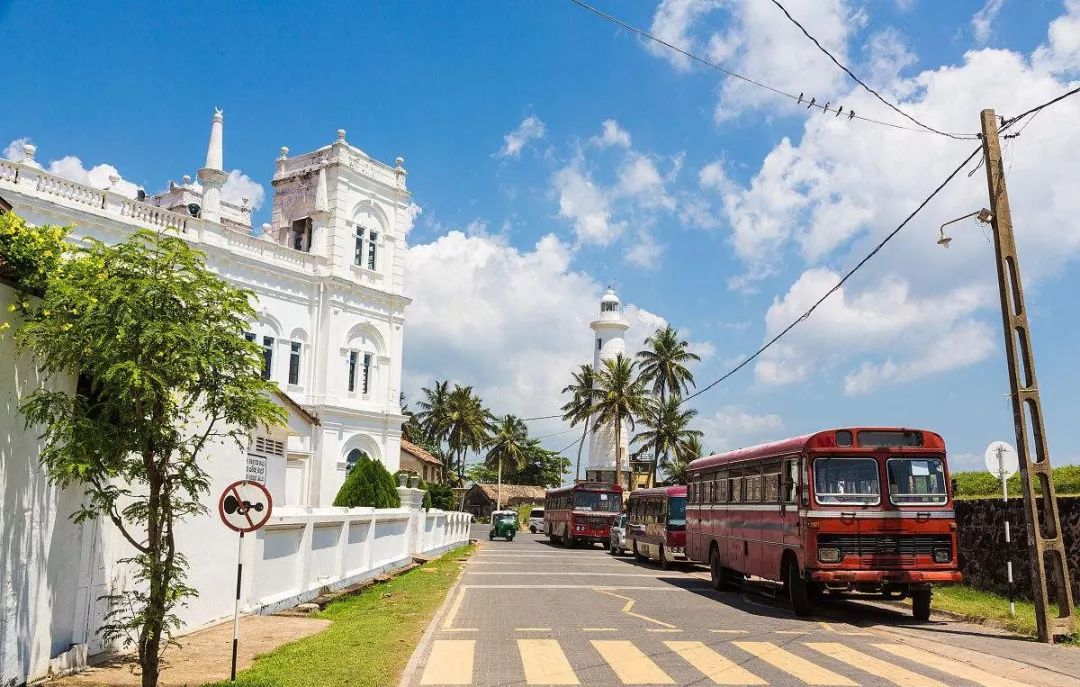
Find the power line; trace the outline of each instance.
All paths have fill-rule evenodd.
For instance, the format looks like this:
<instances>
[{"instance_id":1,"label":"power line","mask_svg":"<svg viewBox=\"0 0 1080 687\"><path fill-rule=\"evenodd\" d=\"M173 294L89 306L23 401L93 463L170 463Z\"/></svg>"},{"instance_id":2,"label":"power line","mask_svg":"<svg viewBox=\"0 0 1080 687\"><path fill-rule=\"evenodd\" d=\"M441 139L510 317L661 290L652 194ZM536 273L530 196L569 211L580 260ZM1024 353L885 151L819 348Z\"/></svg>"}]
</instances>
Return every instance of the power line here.
<instances>
[{"instance_id":1,"label":"power line","mask_svg":"<svg viewBox=\"0 0 1080 687\"><path fill-rule=\"evenodd\" d=\"M576 431L577 427L571 427L565 430L538 437L531 437L532 439L541 440L557 436L563 435L572 431Z\"/></svg>"},{"instance_id":2,"label":"power line","mask_svg":"<svg viewBox=\"0 0 1080 687\"><path fill-rule=\"evenodd\" d=\"M551 419L558 418L562 418L564 414L556 414L554 415L542 416L522 418L522 420L526 422L530 421Z\"/></svg>"},{"instance_id":3,"label":"power line","mask_svg":"<svg viewBox=\"0 0 1080 687\"><path fill-rule=\"evenodd\" d=\"M857 76L847 67L843 64L812 35L807 30L778 0L772 0L773 4L780 9L787 18L824 54L838 67L863 88L892 110L926 130L940 135L959 140L975 140L979 139L979 134L954 134L938 130L916 119L886 99Z\"/></svg>"},{"instance_id":4,"label":"power line","mask_svg":"<svg viewBox=\"0 0 1080 687\"><path fill-rule=\"evenodd\" d=\"M624 29L663 46L701 64L723 73L729 77L748 83L794 101L799 105L806 105L808 109L815 108L819 109L824 113L833 113L837 117L842 115L849 121L853 119L901 130L923 133L933 133L933 130L902 125L855 114L854 110L845 111L842 105L837 107L828 102L823 105L817 102L815 97L807 98L804 93L796 95L731 70L725 67L663 40L613 15L607 13L581 0L569 0L574 4Z\"/></svg>"}]
</instances>

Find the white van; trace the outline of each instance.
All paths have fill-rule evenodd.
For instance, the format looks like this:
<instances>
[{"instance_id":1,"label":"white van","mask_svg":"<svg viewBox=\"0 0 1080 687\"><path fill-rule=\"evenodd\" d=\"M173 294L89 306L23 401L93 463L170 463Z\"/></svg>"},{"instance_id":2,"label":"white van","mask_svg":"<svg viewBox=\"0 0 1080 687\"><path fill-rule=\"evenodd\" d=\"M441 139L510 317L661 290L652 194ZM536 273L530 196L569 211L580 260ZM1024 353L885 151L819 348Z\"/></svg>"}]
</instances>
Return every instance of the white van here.
<instances>
[{"instance_id":1,"label":"white van","mask_svg":"<svg viewBox=\"0 0 1080 687\"><path fill-rule=\"evenodd\" d=\"M534 534L539 533L545 532L544 507L531 509L529 516L529 531Z\"/></svg>"}]
</instances>

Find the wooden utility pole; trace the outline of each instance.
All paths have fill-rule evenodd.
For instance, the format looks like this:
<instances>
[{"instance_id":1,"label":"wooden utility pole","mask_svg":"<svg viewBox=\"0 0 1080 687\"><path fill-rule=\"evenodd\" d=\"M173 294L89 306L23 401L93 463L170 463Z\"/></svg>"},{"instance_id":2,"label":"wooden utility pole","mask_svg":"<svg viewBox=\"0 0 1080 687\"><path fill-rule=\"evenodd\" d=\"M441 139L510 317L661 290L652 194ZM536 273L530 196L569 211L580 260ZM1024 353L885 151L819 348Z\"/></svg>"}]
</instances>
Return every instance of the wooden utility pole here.
<instances>
[{"instance_id":1,"label":"wooden utility pole","mask_svg":"<svg viewBox=\"0 0 1080 687\"><path fill-rule=\"evenodd\" d=\"M992 215L999 290L1011 389L1011 397L1022 487L1033 593L1040 641L1053 643L1055 636L1071 635L1074 626L1072 594L1042 413L1029 325L1025 306L1000 147L997 116L992 108L981 111L984 157ZM1052 615L1047 590L1047 567L1053 576L1058 612ZM1042 504L1041 514L1035 487L1036 481L1041 488Z\"/></svg>"}]
</instances>

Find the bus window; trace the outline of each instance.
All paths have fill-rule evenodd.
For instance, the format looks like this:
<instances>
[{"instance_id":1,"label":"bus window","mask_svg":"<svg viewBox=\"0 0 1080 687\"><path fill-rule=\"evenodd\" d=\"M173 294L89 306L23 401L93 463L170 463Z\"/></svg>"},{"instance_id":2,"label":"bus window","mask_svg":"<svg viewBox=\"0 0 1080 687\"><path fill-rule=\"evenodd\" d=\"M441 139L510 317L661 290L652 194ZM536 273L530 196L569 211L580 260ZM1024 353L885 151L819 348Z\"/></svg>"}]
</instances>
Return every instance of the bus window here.
<instances>
[{"instance_id":1,"label":"bus window","mask_svg":"<svg viewBox=\"0 0 1080 687\"><path fill-rule=\"evenodd\" d=\"M816 498L819 504L837 505L848 504L875 505L880 503L880 490L877 461L871 458L838 458L827 457L816 459L813 464Z\"/></svg>"},{"instance_id":2,"label":"bus window","mask_svg":"<svg viewBox=\"0 0 1080 687\"><path fill-rule=\"evenodd\" d=\"M728 479L724 478L718 482L719 492L719 496L718 498L721 503L727 503L730 498L730 488Z\"/></svg>"},{"instance_id":3,"label":"bus window","mask_svg":"<svg viewBox=\"0 0 1080 687\"><path fill-rule=\"evenodd\" d=\"M603 512L619 512L621 509L621 494L614 493L587 491L576 491L573 496L573 508Z\"/></svg>"},{"instance_id":4,"label":"bus window","mask_svg":"<svg viewBox=\"0 0 1080 687\"><path fill-rule=\"evenodd\" d=\"M784 470L783 499L785 503L795 503L797 497L798 475L798 460L793 458L785 461L784 466Z\"/></svg>"},{"instance_id":5,"label":"bus window","mask_svg":"<svg viewBox=\"0 0 1080 687\"><path fill-rule=\"evenodd\" d=\"M898 505L931 504L944 505L947 501L944 473L941 460L936 458L901 458L887 460L887 468L891 503Z\"/></svg>"},{"instance_id":6,"label":"bus window","mask_svg":"<svg viewBox=\"0 0 1080 687\"><path fill-rule=\"evenodd\" d=\"M747 502L756 503L761 501L762 489L762 477L759 475L750 475L745 478L746 486L746 491L745 498Z\"/></svg>"},{"instance_id":7,"label":"bus window","mask_svg":"<svg viewBox=\"0 0 1080 687\"><path fill-rule=\"evenodd\" d=\"M775 503L779 501L779 473L771 473L764 475L764 489L763 500L767 503Z\"/></svg>"},{"instance_id":8,"label":"bus window","mask_svg":"<svg viewBox=\"0 0 1080 687\"><path fill-rule=\"evenodd\" d=\"M667 522L668 526L685 526L686 522L686 503L684 499L680 497L671 497L669 505L669 510L667 516Z\"/></svg>"}]
</instances>

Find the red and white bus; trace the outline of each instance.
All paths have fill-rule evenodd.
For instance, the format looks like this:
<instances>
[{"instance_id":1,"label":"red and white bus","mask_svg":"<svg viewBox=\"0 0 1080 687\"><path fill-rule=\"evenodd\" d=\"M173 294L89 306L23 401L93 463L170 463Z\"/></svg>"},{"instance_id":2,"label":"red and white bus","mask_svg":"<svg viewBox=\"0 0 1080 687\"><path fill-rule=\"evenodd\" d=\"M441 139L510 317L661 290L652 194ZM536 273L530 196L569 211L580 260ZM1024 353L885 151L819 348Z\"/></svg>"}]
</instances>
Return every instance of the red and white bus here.
<instances>
[{"instance_id":1,"label":"red and white bus","mask_svg":"<svg viewBox=\"0 0 1080 687\"><path fill-rule=\"evenodd\" d=\"M853 428L831 430L694 460L688 468L688 554L692 559L709 562L714 588L752 576L783 582L796 614L809 615L813 600L821 591L873 593L889 598L911 595L914 616L922 621L929 617L932 584L961 582L957 560L956 531L944 441L934 432L902 428Z\"/></svg>"},{"instance_id":2,"label":"red and white bus","mask_svg":"<svg viewBox=\"0 0 1080 687\"><path fill-rule=\"evenodd\" d=\"M658 560L662 568L667 569L674 563L688 561L686 553L686 503L687 489L684 485L634 490L629 496L627 502L628 523L626 537L627 544L638 560Z\"/></svg>"},{"instance_id":3,"label":"red and white bus","mask_svg":"<svg viewBox=\"0 0 1080 687\"><path fill-rule=\"evenodd\" d=\"M571 548L578 543L602 543L607 546L611 526L622 510L622 490L618 485L589 482L584 482L570 486L549 490L545 493L545 506L544 515L546 531L552 543L560 543Z\"/></svg>"}]
</instances>

